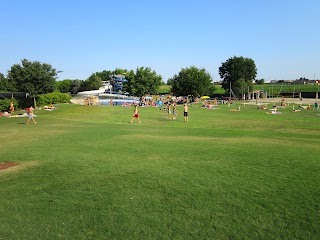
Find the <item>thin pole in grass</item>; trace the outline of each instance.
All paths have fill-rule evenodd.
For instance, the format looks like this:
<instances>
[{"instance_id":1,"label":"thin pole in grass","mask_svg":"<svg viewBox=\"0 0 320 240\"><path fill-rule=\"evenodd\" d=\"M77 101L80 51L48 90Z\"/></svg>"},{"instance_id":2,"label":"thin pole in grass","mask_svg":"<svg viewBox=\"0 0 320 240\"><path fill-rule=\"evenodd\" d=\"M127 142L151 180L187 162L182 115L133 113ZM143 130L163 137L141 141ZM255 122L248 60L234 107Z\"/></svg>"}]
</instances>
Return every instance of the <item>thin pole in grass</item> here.
<instances>
[{"instance_id":1,"label":"thin pole in grass","mask_svg":"<svg viewBox=\"0 0 320 240\"><path fill-rule=\"evenodd\" d=\"M295 86L294 84L293 93L293 111L294 109L294 100L295 90Z\"/></svg>"},{"instance_id":2,"label":"thin pole in grass","mask_svg":"<svg viewBox=\"0 0 320 240\"><path fill-rule=\"evenodd\" d=\"M230 81L229 94L228 108L229 106L230 108L231 94L231 90L232 92L231 87L231 79Z\"/></svg>"},{"instance_id":3,"label":"thin pole in grass","mask_svg":"<svg viewBox=\"0 0 320 240\"><path fill-rule=\"evenodd\" d=\"M317 110L318 109L319 109L318 97L319 93L319 84L320 84L318 81L317 85L318 83L318 89L316 95Z\"/></svg>"},{"instance_id":4,"label":"thin pole in grass","mask_svg":"<svg viewBox=\"0 0 320 240\"><path fill-rule=\"evenodd\" d=\"M258 100L257 93L255 97L256 101L256 105L258 105L258 101L257 98ZM253 94L254 97L254 84L252 88Z\"/></svg>"}]
</instances>

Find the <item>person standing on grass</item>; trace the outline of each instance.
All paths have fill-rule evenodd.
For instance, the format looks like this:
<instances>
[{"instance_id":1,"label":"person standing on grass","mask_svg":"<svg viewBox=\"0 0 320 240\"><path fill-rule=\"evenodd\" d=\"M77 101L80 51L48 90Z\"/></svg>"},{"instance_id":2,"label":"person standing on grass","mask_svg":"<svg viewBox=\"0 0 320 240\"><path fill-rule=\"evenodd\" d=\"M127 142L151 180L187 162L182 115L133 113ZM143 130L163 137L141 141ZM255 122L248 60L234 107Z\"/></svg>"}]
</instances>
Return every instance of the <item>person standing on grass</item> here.
<instances>
[{"instance_id":1,"label":"person standing on grass","mask_svg":"<svg viewBox=\"0 0 320 240\"><path fill-rule=\"evenodd\" d=\"M187 122L188 122L188 106L186 102L184 105L184 121Z\"/></svg>"},{"instance_id":2,"label":"person standing on grass","mask_svg":"<svg viewBox=\"0 0 320 240\"><path fill-rule=\"evenodd\" d=\"M14 102L11 102L10 105L10 109L9 107L10 113L12 113L14 112Z\"/></svg>"},{"instance_id":3,"label":"person standing on grass","mask_svg":"<svg viewBox=\"0 0 320 240\"><path fill-rule=\"evenodd\" d=\"M171 119L171 103L168 103L167 112L167 113L166 119L168 119L166 120Z\"/></svg>"},{"instance_id":4,"label":"person standing on grass","mask_svg":"<svg viewBox=\"0 0 320 240\"><path fill-rule=\"evenodd\" d=\"M135 105L134 110L134 115L131 121L129 122L132 123L134 122L132 121L136 118L137 118L139 123L141 123L138 112L138 107L139 106Z\"/></svg>"},{"instance_id":5,"label":"person standing on grass","mask_svg":"<svg viewBox=\"0 0 320 240\"><path fill-rule=\"evenodd\" d=\"M34 123L35 124L37 124L37 122L35 122L33 115L33 107L31 106L28 110L28 119L26 124L28 125L31 118Z\"/></svg>"},{"instance_id":6,"label":"person standing on grass","mask_svg":"<svg viewBox=\"0 0 320 240\"><path fill-rule=\"evenodd\" d=\"M174 103L173 106L173 120L176 120L177 118L177 112L178 114L176 103Z\"/></svg>"}]
</instances>

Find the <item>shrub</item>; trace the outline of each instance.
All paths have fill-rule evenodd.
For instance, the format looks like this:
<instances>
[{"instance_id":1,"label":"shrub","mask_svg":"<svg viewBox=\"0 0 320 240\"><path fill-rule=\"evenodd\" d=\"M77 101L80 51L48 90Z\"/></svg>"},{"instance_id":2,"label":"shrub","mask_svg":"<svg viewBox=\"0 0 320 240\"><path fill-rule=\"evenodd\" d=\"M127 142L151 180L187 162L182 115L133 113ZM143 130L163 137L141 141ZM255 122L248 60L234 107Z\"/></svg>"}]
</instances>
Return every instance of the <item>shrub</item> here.
<instances>
[{"instance_id":1,"label":"shrub","mask_svg":"<svg viewBox=\"0 0 320 240\"><path fill-rule=\"evenodd\" d=\"M0 100L0 111L9 111L10 105L10 104L13 100L13 102L16 110L19 106L18 101L16 99L12 98L13 99L8 99Z\"/></svg>"},{"instance_id":2,"label":"shrub","mask_svg":"<svg viewBox=\"0 0 320 240\"><path fill-rule=\"evenodd\" d=\"M34 102L33 97L29 97L24 99L19 99L19 107L23 109L30 107L30 106L34 106Z\"/></svg>"},{"instance_id":3,"label":"shrub","mask_svg":"<svg viewBox=\"0 0 320 240\"><path fill-rule=\"evenodd\" d=\"M43 94L39 95L36 97L37 105L41 106L53 104L60 103L69 103L71 99L71 97L69 94L57 92L52 92L54 93Z\"/></svg>"}]
</instances>

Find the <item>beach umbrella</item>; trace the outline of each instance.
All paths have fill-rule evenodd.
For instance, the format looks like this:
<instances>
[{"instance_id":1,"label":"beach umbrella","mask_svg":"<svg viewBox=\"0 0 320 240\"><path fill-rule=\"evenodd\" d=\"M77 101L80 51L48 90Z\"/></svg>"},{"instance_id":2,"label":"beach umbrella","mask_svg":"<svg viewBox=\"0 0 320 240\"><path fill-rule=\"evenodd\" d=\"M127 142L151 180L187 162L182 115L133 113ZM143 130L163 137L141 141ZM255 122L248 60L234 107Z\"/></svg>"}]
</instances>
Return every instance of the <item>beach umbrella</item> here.
<instances>
[{"instance_id":1,"label":"beach umbrella","mask_svg":"<svg viewBox=\"0 0 320 240\"><path fill-rule=\"evenodd\" d=\"M200 97L200 99L209 99L211 97L207 96L204 96Z\"/></svg>"}]
</instances>

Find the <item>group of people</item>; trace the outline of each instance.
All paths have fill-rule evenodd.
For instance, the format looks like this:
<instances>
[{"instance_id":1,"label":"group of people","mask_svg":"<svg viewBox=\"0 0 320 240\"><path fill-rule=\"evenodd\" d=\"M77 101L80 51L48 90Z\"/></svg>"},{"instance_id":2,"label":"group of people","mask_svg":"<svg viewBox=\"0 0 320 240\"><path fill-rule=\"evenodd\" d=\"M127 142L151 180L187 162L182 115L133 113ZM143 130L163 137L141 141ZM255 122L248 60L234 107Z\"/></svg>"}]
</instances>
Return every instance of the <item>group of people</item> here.
<instances>
[{"instance_id":1,"label":"group of people","mask_svg":"<svg viewBox=\"0 0 320 240\"><path fill-rule=\"evenodd\" d=\"M177 115L178 111L177 112L177 107L176 103L169 103L167 109L167 114L166 119L171 119L171 112L173 117L172 119L175 120L177 119ZM30 108L26 108L28 116L27 125L29 124L30 120L32 120L34 124L37 124L36 120L35 122L33 111L35 109L31 106ZM133 120L136 119L138 120L138 123L141 123L138 110L138 105L134 105L134 113L133 117L130 122L131 123L133 123ZM188 122L188 106L186 102L184 105L184 121L187 122ZM11 102L10 107L10 113L13 113L14 111L14 106L13 102Z\"/></svg>"},{"instance_id":2,"label":"group of people","mask_svg":"<svg viewBox=\"0 0 320 240\"><path fill-rule=\"evenodd\" d=\"M176 104L174 103L169 103L167 109L167 113L166 120L171 119L171 113L173 117L172 119L175 120L177 119L177 113L178 113ZM131 123L133 123L133 120L136 119L137 119L139 123L141 123L138 111L138 107L139 106L135 105L134 110L134 115L130 122ZM187 122L188 122L188 106L186 102L184 105L184 121Z\"/></svg>"},{"instance_id":3,"label":"group of people","mask_svg":"<svg viewBox=\"0 0 320 240\"><path fill-rule=\"evenodd\" d=\"M171 119L171 116L172 114L173 116L173 118L172 119L175 120L177 119L177 115L178 111L177 112L176 104L174 103L168 103L167 112L166 120Z\"/></svg>"},{"instance_id":4,"label":"group of people","mask_svg":"<svg viewBox=\"0 0 320 240\"><path fill-rule=\"evenodd\" d=\"M177 112L178 114L177 108L177 104L175 103L168 103L167 112L166 120L171 119L171 115L172 113L173 117L172 119L175 120L177 119ZM184 105L184 121L187 122L188 122L188 106L186 102Z\"/></svg>"},{"instance_id":5,"label":"group of people","mask_svg":"<svg viewBox=\"0 0 320 240\"><path fill-rule=\"evenodd\" d=\"M12 112L13 114L15 110L14 106L14 102L11 102L10 105L9 109L9 113L5 111L3 115L0 111L0 117L3 116L8 117L10 118L16 116L20 116L18 115L12 115ZM31 119L34 123L34 124L38 124L37 123L34 119L34 115L33 112L34 108L31 106L30 108L26 108L27 112L28 119L26 124L28 125Z\"/></svg>"}]
</instances>

